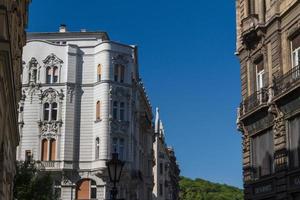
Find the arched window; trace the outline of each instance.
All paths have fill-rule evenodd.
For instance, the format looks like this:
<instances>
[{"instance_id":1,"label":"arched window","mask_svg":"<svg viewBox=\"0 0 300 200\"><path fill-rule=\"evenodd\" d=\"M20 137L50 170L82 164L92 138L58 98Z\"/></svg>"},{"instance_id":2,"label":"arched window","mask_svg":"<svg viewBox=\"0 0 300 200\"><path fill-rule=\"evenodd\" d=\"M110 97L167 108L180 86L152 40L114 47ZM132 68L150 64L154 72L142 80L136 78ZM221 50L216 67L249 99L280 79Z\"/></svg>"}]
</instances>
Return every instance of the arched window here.
<instances>
[{"instance_id":1,"label":"arched window","mask_svg":"<svg viewBox=\"0 0 300 200\"><path fill-rule=\"evenodd\" d=\"M56 159L56 140L55 139L51 139L50 142L50 149L49 154L50 152L49 159L51 161L57 160Z\"/></svg>"},{"instance_id":2,"label":"arched window","mask_svg":"<svg viewBox=\"0 0 300 200\"><path fill-rule=\"evenodd\" d=\"M44 116L44 121L48 121L49 120L50 108L49 103L45 103L44 106L44 114L43 118Z\"/></svg>"},{"instance_id":3,"label":"arched window","mask_svg":"<svg viewBox=\"0 0 300 200\"><path fill-rule=\"evenodd\" d=\"M97 198L97 186L95 181L87 179L83 179L77 184L76 191L76 199L78 200L82 200L93 199Z\"/></svg>"},{"instance_id":4,"label":"arched window","mask_svg":"<svg viewBox=\"0 0 300 200\"><path fill-rule=\"evenodd\" d=\"M58 69L59 68L55 67L53 69L53 74L52 83L57 83L58 81Z\"/></svg>"},{"instance_id":5,"label":"arched window","mask_svg":"<svg viewBox=\"0 0 300 200\"><path fill-rule=\"evenodd\" d=\"M100 141L98 137L96 138L95 149L95 159L99 159L99 154L100 150L99 152L100 145Z\"/></svg>"},{"instance_id":6,"label":"arched window","mask_svg":"<svg viewBox=\"0 0 300 200\"><path fill-rule=\"evenodd\" d=\"M48 141L47 139L43 139L42 141L41 150L42 148L41 155L41 161L47 161L48 159Z\"/></svg>"},{"instance_id":7,"label":"arched window","mask_svg":"<svg viewBox=\"0 0 300 200\"><path fill-rule=\"evenodd\" d=\"M46 83L49 84L51 83L52 75L52 68L48 67L47 66L46 73Z\"/></svg>"},{"instance_id":8,"label":"arched window","mask_svg":"<svg viewBox=\"0 0 300 200\"><path fill-rule=\"evenodd\" d=\"M52 105L51 112L51 120L55 120L56 122L57 118L57 111L58 107L57 109L57 103L55 102L50 105Z\"/></svg>"},{"instance_id":9,"label":"arched window","mask_svg":"<svg viewBox=\"0 0 300 200\"><path fill-rule=\"evenodd\" d=\"M97 81L100 82L101 80L101 76L102 68L100 64L97 66Z\"/></svg>"},{"instance_id":10,"label":"arched window","mask_svg":"<svg viewBox=\"0 0 300 200\"><path fill-rule=\"evenodd\" d=\"M100 105L101 105L99 100L98 102L97 100L96 107L96 120L100 120L100 108L101 110Z\"/></svg>"}]
</instances>

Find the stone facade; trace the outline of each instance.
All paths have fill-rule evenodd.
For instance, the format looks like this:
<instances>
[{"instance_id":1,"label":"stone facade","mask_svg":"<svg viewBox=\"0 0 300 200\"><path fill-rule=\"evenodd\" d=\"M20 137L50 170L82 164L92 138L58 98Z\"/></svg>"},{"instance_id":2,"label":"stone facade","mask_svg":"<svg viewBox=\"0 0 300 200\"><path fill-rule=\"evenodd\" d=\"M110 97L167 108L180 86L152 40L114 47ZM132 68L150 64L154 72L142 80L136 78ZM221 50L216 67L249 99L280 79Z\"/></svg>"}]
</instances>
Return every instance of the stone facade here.
<instances>
[{"instance_id":1,"label":"stone facade","mask_svg":"<svg viewBox=\"0 0 300 200\"><path fill-rule=\"evenodd\" d=\"M165 139L165 132L162 121L160 119L159 114L159 110L157 107L156 111L155 128L155 140L153 145L154 155L154 160L155 164L153 168L154 179L153 196L153 200L179 200L179 176L180 172L179 167L177 163L174 151L172 148L168 148Z\"/></svg>"},{"instance_id":2,"label":"stone facade","mask_svg":"<svg viewBox=\"0 0 300 200\"><path fill-rule=\"evenodd\" d=\"M299 162L300 108L300 70L299 66L300 60L300 2L296 0L236 0L237 28L236 54L239 58L241 67L241 88L242 102L238 110L238 129L242 132L243 146L243 167L245 199L296 199L300 199L300 169Z\"/></svg>"},{"instance_id":3,"label":"stone facade","mask_svg":"<svg viewBox=\"0 0 300 200\"><path fill-rule=\"evenodd\" d=\"M152 126L152 110L144 86L140 79L137 58L138 54L137 47L126 45L111 41L106 32L68 32L65 26L60 26L60 32L54 33L30 33L24 50L23 63L23 82L22 95L20 103L19 125L21 140L17 155L18 160L25 160L29 153L34 160L41 161L40 166L42 170L51 172L55 180L55 192L63 199L108 199L112 185L108 181L106 162L116 150L119 154L119 158L126 162L120 183L118 185L118 198L148 200L152 199L153 178L152 174L153 154L152 148L154 133Z\"/></svg>"},{"instance_id":4,"label":"stone facade","mask_svg":"<svg viewBox=\"0 0 300 200\"><path fill-rule=\"evenodd\" d=\"M25 45L26 41L25 29L27 25L27 17L29 0L18 1L16 0L0 0L0 199L5 200L12 199L13 178L15 173L15 167L16 147L19 142L19 137L17 121L17 114L18 106L17 102L19 102L21 94L21 81L20 79L22 70L22 47Z\"/></svg>"}]
</instances>

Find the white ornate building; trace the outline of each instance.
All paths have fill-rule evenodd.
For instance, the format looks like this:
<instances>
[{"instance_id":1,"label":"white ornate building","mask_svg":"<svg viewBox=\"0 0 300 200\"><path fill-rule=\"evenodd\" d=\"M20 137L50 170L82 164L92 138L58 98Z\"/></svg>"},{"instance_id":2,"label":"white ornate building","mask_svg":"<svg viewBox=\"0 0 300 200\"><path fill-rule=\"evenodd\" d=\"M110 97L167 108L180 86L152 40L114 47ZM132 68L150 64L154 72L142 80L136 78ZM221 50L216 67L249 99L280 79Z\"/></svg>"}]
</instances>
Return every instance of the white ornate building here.
<instances>
[{"instance_id":1,"label":"white ornate building","mask_svg":"<svg viewBox=\"0 0 300 200\"><path fill-rule=\"evenodd\" d=\"M17 160L24 160L30 157L34 160L41 161L41 167L45 170L51 172L55 180L55 191L63 199L108 199L111 187L105 164L115 150L119 153L119 157L126 162L125 168L119 186L119 193L118 198L148 200L152 199L153 178L152 174L153 154L152 147L154 134L152 126L152 116L151 107L139 75L137 56L137 47L126 45L111 41L106 32L68 32L65 26L61 26L59 32L53 33L30 33L24 50L23 61L23 85L19 116L20 143L17 154Z\"/></svg>"}]
</instances>

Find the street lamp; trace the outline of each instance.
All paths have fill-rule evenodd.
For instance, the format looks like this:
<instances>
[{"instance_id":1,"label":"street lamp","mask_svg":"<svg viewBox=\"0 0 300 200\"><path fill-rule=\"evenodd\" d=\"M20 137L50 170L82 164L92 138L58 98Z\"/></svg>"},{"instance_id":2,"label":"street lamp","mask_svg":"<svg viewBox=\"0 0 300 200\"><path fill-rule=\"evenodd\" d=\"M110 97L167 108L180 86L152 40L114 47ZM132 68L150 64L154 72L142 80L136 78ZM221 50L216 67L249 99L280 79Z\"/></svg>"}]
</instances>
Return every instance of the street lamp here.
<instances>
[{"instance_id":1,"label":"street lamp","mask_svg":"<svg viewBox=\"0 0 300 200\"><path fill-rule=\"evenodd\" d=\"M114 152L116 153L112 153L112 159L106 162L106 165L108 169L109 179L110 177L110 182L114 183L113 184L113 187L111 191L111 200L116 200L117 195L118 193L116 185L120 180L121 175L125 162L122 161L118 159L118 153Z\"/></svg>"}]
</instances>

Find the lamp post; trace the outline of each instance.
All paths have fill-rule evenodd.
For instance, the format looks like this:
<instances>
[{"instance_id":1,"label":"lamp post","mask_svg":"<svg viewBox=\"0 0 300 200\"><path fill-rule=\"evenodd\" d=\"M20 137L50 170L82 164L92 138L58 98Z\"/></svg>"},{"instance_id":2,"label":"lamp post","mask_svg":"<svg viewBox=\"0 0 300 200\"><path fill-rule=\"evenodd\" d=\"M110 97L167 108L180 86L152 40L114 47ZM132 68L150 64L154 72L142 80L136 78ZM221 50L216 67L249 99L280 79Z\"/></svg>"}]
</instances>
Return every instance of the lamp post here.
<instances>
[{"instance_id":1,"label":"lamp post","mask_svg":"<svg viewBox=\"0 0 300 200\"><path fill-rule=\"evenodd\" d=\"M118 159L118 153L114 152L116 153L112 153L112 159L106 162L106 165L108 169L109 179L110 177L110 182L114 183L113 184L113 187L111 191L111 200L116 200L117 195L118 193L116 185L120 180L122 171L124 166L125 162L122 161Z\"/></svg>"}]
</instances>

